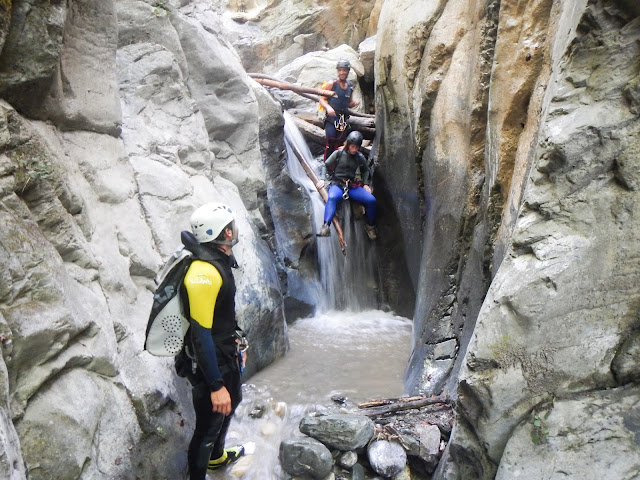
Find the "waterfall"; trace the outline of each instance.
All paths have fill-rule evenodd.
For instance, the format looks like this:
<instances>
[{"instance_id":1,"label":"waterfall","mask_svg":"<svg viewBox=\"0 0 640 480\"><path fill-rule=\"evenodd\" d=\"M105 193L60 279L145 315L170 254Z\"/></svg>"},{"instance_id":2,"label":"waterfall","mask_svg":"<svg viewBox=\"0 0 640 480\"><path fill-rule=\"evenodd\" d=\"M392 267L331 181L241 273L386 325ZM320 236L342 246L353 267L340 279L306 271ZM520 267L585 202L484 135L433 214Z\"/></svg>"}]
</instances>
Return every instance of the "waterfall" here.
<instances>
[{"instance_id":1,"label":"waterfall","mask_svg":"<svg viewBox=\"0 0 640 480\"><path fill-rule=\"evenodd\" d=\"M316 237L320 282L322 290L318 296L321 302L318 306L319 312L325 312L331 310L347 310L355 312L379 307L379 284L377 276L377 257L374 244L369 240L364 230L364 218L356 219L355 211L363 209L351 201L343 201L337 212L338 217L344 231L344 237L347 245L345 256L341 251L334 227L330 237ZM288 144L287 145L287 165L291 178L305 189L311 199L314 233L319 229L323 222L324 202ZM313 158L304 138L289 114L285 111L285 136L288 142L294 145L320 178L320 162Z\"/></svg>"},{"instance_id":2,"label":"waterfall","mask_svg":"<svg viewBox=\"0 0 640 480\"><path fill-rule=\"evenodd\" d=\"M250 445L253 453L242 458L232 467L224 478L250 480L283 480L290 477L281 467L278 456L281 441L300 436L298 426L303 417L313 412L337 413L346 410L357 411L357 403L371 399L400 396L403 392L403 374L410 348L412 321L378 309L379 284L376 280L377 262L375 247L364 231L364 219L357 219L350 201L343 201L338 211L346 242L346 256L342 253L335 230L330 237L316 237L319 281L309 283L318 285L318 307L315 316L298 320L288 328L290 349L286 355L255 374L243 388L243 400L234 416L227 440L227 445L239 444ZM290 145L300 154L309 166L319 174L320 163L314 159L302 135L289 115L285 112L285 136L287 140L287 167L293 180L306 189L312 204L313 223L316 230L323 224L324 202Z\"/></svg>"}]
</instances>

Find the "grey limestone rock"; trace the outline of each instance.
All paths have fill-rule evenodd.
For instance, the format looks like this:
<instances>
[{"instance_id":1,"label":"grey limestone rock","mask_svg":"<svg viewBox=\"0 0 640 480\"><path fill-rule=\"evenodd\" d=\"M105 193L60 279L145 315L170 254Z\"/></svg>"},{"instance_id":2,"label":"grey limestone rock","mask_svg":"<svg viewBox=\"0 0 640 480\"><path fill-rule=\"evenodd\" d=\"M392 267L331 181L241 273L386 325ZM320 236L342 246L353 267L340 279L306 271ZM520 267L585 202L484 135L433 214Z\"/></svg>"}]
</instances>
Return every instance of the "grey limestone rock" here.
<instances>
[{"instance_id":1,"label":"grey limestone rock","mask_svg":"<svg viewBox=\"0 0 640 480\"><path fill-rule=\"evenodd\" d=\"M372 468L377 473L385 477L392 477L400 473L405 467L407 460L406 452L399 443L385 440L379 440L371 443L367 449L368 458Z\"/></svg>"},{"instance_id":2,"label":"grey limestone rock","mask_svg":"<svg viewBox=\"0 0 640 480\"><path fill-rule=\"evenodd\" d=\"M316 479L322 479L330 473L333 464L333 460L330 452L327 447L318 441L311 438L302 438L283 441L280 445L279 456L281 464L284 470L291 475L309 475Z\"/></svg>"},{"instance_id":3,"label":"grey limestone rock","mask_svg":"<svg viewBox=\"0 0 640 480\"><path fill-rule=\"evenodd\" d=\"M350 450L355 450L366 445L372 437L374 433L374 424L372 420L365 416L349 414L334 414L323 416L307 416L302 419L300 423L300 431L320 441L329 447L347 451Z\"/></svg>"}]
</instances>

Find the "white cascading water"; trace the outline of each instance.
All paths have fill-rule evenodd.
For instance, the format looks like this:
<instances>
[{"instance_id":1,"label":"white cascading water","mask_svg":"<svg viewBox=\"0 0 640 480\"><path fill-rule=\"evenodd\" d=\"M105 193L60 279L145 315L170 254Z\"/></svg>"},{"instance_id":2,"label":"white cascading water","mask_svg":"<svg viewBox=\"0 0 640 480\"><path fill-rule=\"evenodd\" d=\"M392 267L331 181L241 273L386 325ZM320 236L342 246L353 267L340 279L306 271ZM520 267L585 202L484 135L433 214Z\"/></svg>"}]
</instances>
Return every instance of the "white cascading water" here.
<instances>
[{"instance_id":1,"label":"white cascading water","mask_svg":"<svg viewBox=\"0 0 640 480\"><path fill-rule=\"evenodd\" d=\"M288 330L290 348L287 355L255 375L243 388L244 399L233 418L227 440L227 445L242 444L255 446L255 452L242 458L225 471L209 475L209 479L282 480L288 477L279 464L278 454L281 441L300 435L298 424L304 415L317 410L331 412L346 408L356 410L357 403L368 400L402 395L404 371L410 350L412 321L377 309L379 299L375 249L363 230L363 220L354 220L349 202L343 202L340 218L347 245L347 255L342 255L334 228L330 238L317 237L319 274L321 289L317 296L319 304L314 317L298 320ZM313 205L313 220L317 230L322 224L324 203L293 153L288 151L288 167L291 177L308 191ZM317 166L299 130L285 112L285 135L305 156L310 165Z\"/></svg>"},{"instance_id":2,"label":"white cascading water","mask_svg":"<svg viewBox=\"0 0 640 480\"><path fill-rule=\"evenodd\" d=\"M318 311L339 310L359 311L378 307L378 285L375 249L364 230L364 219L354 220L350 201L343 201L337 212L343 230L346 243L346 255L342 254L334 227L332 225L330 237L317 237L318 260L322 287L321 297L323 302L319 307ZM311 199L313 220L316 231L322 226L324 213L324 203L320 195L300 164L300 163L287 144L287 167L292 178L306 189ZM320 165L312 156L303 136L287 112L285 112L285 135L288 141L295 145L310 166L315 169L320 179Z\"/></svg>"}]
</instances>

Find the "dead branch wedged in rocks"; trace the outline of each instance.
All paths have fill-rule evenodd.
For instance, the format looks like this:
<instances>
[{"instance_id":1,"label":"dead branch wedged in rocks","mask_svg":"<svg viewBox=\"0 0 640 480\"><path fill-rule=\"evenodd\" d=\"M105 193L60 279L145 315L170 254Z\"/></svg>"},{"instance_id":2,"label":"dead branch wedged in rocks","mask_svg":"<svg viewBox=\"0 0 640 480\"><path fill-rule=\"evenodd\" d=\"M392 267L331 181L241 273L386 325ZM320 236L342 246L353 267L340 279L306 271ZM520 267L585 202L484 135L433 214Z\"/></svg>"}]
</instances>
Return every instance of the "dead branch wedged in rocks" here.
<instances>
[{"instance_id":1,"label":"dead branch wedged in rocks","mask_svg":"<svg viewBox=\"0 0 640 480\"><path fill-rule=\"evenodd\" d=\"M336 96L333 91L312 88L295 85L265 74L255 73L248 73L248 76L264 86L269 86L275 88L290 90L304 97L319 103L319 95L328 96ZM351 116L371 119L375 119L375 115L355 111L351 109L347 109L347 113ZM316 95L313 93L324 92Z\"/></svg>"},{"instance_id":2,"label":"dead branch wedged in rocks","mask_svg":"<svg viewBox=\"0 0 640 480\"><path fill-rule=\"evenodd\" d=\"M363 414L367 416L377 416L406 410L415 409L431 405L441 406L443 408L451 408L449 396L436 396L432 397L418 396L413 397L404 397L392 399L385 399L358 404L358 408L363 409Z\"/></svg>"},{"instance_id":3,"label":"dead branch wedged in rocks","mask_svg":"<svg viewBox=\"0 0 640 480\"><path fill-rule=\"evenodd\" d=\"M296 123L306 136L315 142L324 145L325 139L324 129L322 127L323 123L314 115L310 113L304 113L298 110L290 111ZM367 119L358 119L351 116L348 121L351 130L356 130L362 133L364 139L372 141L375 137L375 129L366 125L371 125L372 121Z\"/></svg>"},{"instance_id":4,"label":"dead branch wedged in rocks","mask_svg":"<svg viewBox=\"0 0 640 480\"><path fill-rule=\"evenodd\" d=\"M338 95L332 90L326 90L296 85L286 82L273 80L265 78L256 77L252 76L254 74L249 74L256 82L262 85L281 89L285 90L289 90L293 91L297 93L303 93L320 95L328 97L334 97Z\"/></svg>"}]
</instances>

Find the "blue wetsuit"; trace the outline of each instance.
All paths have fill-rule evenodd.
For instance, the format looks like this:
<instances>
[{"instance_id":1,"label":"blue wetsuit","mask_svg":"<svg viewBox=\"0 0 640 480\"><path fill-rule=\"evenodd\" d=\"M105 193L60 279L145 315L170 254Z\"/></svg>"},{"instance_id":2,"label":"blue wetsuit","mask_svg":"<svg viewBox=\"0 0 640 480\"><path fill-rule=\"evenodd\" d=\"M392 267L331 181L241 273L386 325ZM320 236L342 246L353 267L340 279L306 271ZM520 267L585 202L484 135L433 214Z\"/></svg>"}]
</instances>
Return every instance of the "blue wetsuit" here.
<instances>
[{"instance_id":1,"label":"blue wetsuit","mask_svg":"<svg viewBox=\"0 0 640 480\"><path fill-rule=\"evenodd\" d=\"M361 185L370 185L370 171L366 160L362 154L358 152L354 155L349 154L346 150L337 150L331 154L323 166L323 175L326 175L327 169L333 169L333 177L331 186L328 189L328 199L325 207L324 218L324 223L330 223L334 217L337 207L343 199L344 187L348 182L348 192L350 198L361 203L365 206L366 216L368 225L374 225L376 216L376 200L374 196L365 190ZM362 184L357 183L353 183L359 166L361 168Z\"/></svg>"}]
</instances>

